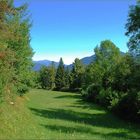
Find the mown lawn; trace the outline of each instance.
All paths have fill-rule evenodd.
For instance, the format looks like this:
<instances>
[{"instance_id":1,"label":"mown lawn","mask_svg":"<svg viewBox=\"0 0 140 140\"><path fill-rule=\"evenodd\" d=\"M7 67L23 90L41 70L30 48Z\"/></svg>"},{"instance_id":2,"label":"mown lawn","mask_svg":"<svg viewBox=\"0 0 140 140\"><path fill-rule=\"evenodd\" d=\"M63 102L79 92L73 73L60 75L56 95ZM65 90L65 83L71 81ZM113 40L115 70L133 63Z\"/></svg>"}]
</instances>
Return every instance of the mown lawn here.
<instances>
[{"instance_id":1,"label":"mown lawn","mask_svg":"<svg viewBox=\"0 0 140 140\"><path fill-rule=\"evenodd\" d=\"M0 129L0 139L8 138L15 139L15 138L22 139L35 139L33 138L40 139L80 139L107 140L121 140L136 139L140 139L140 126L137 124L132 124L121 120L114 116L110 113L106 111L102 108L95 105L86 103L81 100L80 95L72 93L57 92L53 91L38 90L34 89L29 92L26 96L26 106L22 105L21 110L17 106L16 110L14 106L14 113L10 110L10 116L5 123L8 122L6 125L2 125ZM5 119L1 117L0 123L4 123ZM7 111L13 107L9 107ZM8 128L7 133L5 132Z\"/></svg>"},{"instance_id":2,"label":"mown lawn","mask_svg":"<svg viewBox=\"0 0 140 140\"><path fill-rule=\"evenodd\" d=\"M34 117L38 123L42 128L41 129L42 136L39 138L58 139L106 139L110 140L117 139L115 140L122 139L136 139L134 138L140 139L140 127L130 124L118 119L110 113L99 107L95 105L93 105L86 103L81 100L80 95L72 93L67 93L51 91L39 90L33 90L28 94L30 101L28 101L28 106L32 113L33 113Z\"/></svg>"}]
</instances>

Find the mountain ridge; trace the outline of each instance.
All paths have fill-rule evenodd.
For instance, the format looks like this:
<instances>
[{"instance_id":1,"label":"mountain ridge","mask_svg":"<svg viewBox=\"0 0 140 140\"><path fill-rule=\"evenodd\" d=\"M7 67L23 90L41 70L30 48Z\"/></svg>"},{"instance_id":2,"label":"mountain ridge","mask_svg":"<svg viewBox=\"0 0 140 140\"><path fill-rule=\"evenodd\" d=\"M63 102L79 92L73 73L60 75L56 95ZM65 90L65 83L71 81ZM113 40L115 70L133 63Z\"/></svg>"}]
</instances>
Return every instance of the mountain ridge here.
<instances>
[{"instance_id":1,"label":"mountain ridge","mask_svg":"<svg viewBox=\"0 0 140 140\"><path fill-rule=\"evenodd\" d=\"M42 66L50 66L53 62L56 68L59 64L59 62L57 62L49 60L39 60L37 61L33 61L34 64L33 69L35 71L39 71L40 70ZM81 61L84 65L88 65L93 61L95 61L95 55L90 55L92 56L82 57L84 58L80 59ZM72 68L73 64L68 64L70 65L65 64L63 65L70 67L68 68Z\"/></svg>"},{"instance_id":2,"label":"mountain ridge","mask_svg":"<svg viewBox=\"0 0 140 140\"><path fill-rule=\"evenodd\" d=\"M53 62L56 68L57 68L59 64L59 62L57 62L49 60L40 60L38 61L33 61L34 65L33 70L35 71L39 71L40 70L42 66L50 66ZM95 54L90 56L84 57L80 59L81 61L84 65L88 65L92 62L94 62L96 58ZM73 64L74 63L67 65L68 64L63 64L70 69L72 68ZM126 53L122 52L121 51L121 55L124 55Z\"/></svg>"}]
</instances>

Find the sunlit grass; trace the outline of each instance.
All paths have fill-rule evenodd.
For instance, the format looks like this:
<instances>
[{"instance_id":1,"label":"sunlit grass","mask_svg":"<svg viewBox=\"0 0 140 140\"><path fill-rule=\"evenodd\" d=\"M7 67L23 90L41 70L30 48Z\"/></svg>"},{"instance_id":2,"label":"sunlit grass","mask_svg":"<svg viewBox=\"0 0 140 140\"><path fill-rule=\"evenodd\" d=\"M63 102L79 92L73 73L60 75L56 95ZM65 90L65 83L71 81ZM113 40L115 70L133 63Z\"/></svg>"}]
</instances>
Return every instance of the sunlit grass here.
<instances>
[{"instance_id":1,"label":"sunlit grass","mask_svg":"<svg viewBox=\"0 0 140 140\"><path fill-rule=\"evenodd\" d=\"M81 100L80 95L72 93L67 93L51 91L39 90L32 90L29 95L30 101L28 102L28 106L30 110L31 110L39 124L42 128L42 132L44 132L44 137L41 138L62 139L117 139L125 139L140 138L139 130L138 126L130 124L118 119L110 113L106 111L98 106L86 103Z\"/></svg>"},{"instance_id":2,"label":"sunlit grass","mask_svg":"<svg viewBox=\"0 0 140 140\"><path fill-rule=\"evenodd\" d=\"M0 139L79 139L108 140L117 140L140 139L140 126L128 123L121 120L117 118L102 108L98 106L83 102L78 94L52 91L39 90L35 90L37 89L29 91L31 92L26 95L26 99L21 99L15 105L11 105L3 104L1 107L2 109L0 113Z\"/></svg>"},{"instance_id":3,"label":"sunlit grass","mask_svg":"<svg viewBox=\"0 0 140 140\"><path fill-rule=\"evenodd\" d=\"M32 115L32 114L24 104L25 100L24 98L18 98L13 106L7 103L2 103L0 107L0 139L20 139L25 138L29 139L38 137L41 135L38 132L39 128L40 129L38 124L36 122Z\"/></svg>"}]
</instances>

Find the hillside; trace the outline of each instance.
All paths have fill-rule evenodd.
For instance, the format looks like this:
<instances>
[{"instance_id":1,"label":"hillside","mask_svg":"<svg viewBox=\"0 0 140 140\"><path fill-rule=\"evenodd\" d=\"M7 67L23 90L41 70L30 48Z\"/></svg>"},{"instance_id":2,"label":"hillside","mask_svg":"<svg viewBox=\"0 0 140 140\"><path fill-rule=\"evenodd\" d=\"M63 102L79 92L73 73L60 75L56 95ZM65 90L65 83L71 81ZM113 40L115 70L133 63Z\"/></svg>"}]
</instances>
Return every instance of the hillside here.
<instances>
[{"instance_id":1,"label":"hillside","mask_svg":"<svg viewBox=\"0 0 140 140\"><path fill-rule=\"evenodd\" d=\"M40 131L40 126L38 125L37 124L35 119L29 109L26 107L25 102L26 102L28 98L24 97L18 97L14 103L14 105L12 105L8 103L2 103L0 107L0 138L1 140L8 139L34 139L38 137L39 138L41 134L40 135L39 129Z\"/></svg>"}]
</instances>

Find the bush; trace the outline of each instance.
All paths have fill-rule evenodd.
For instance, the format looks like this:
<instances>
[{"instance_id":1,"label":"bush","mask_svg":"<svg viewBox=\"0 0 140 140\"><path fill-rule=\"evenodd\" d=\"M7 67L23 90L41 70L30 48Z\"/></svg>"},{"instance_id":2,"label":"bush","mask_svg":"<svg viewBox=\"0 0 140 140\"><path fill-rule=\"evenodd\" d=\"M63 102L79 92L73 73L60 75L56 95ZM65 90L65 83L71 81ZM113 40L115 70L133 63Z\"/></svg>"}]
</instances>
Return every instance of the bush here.
<instances>
[{"instance_id":1,"label":"bush","mask_svg":"<svg viewBox=\"0 0 140 140\"><path fill-rule=\"evenodd\" d=\"M136 93L132 93L134 92L126 94L123 98L122 96L122 98L119 102L117 106L114 111L115 111L116 114L125 119L128 120L136 122L140 122L140 92Z\"/></svg>"},{"instance_id":2,"label":"bush","mask_svg":"<svg viewBox=\"0 0 140 140\"><path fill-rule=\"evenodd\" d=\"M106 89L102 89L97 96L97 100L100 105L107 107L109 104L109 99L108 98L111 91L110 89L104 90Z\"/></svg>"},{"instance_id":3,"label":"bush","mask_svg":"<svg viewBox=\"0 0 140 140\"><path fill-rule=\"evenodd\" d=\"M115 91L114 91L110 88L106 89L102 89L99 93L97 97L97 100L99 104L108 108L108 109L112 109L115 105L116 107L116 105L120 99L120 96L121 94Z\"/></svg>"},{"instance_id":4,"label":"bush","mask_svg":"<svg viewBox=\"0 0 140 140\"><path fill-rule=\"evenodd\" d=\"M29 87L27 85L23 84L19 84L18 87L17 92L18 90L18 95L21 96L23 96L29 89Z\"/></svg>"},{"instance_id":5,"label":"bush","mask_svg":"<svg viewBox=\"0 0 140 140\"><path fill-rule=\"evenodd\" d=\"M89 85L86 89L81 91L82 94L84 98L91 101L95 101L96 103L96 98L100 91L101 87L100 85L92 84L93 85Z\"/></svg>"}]
</instances>

